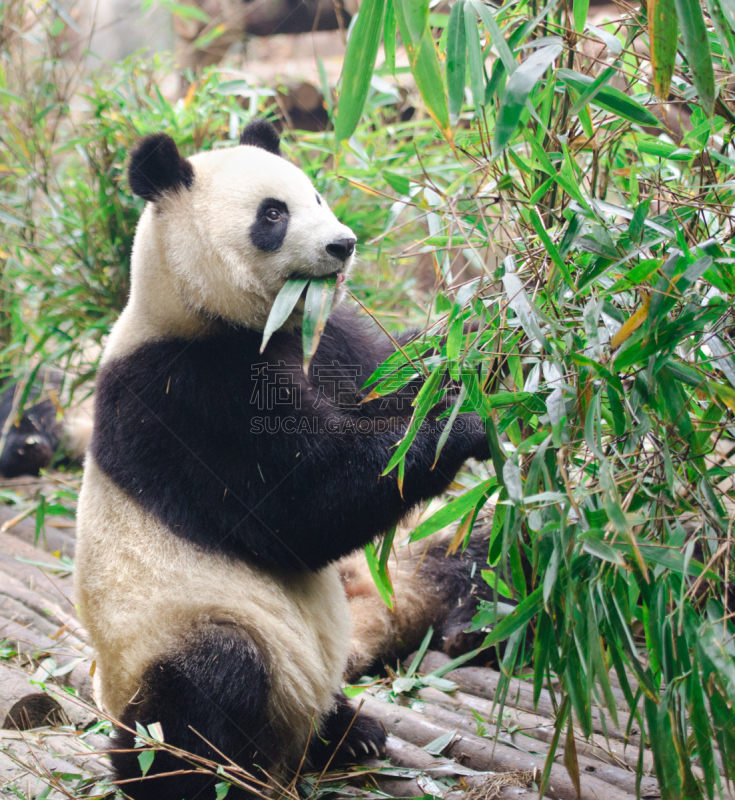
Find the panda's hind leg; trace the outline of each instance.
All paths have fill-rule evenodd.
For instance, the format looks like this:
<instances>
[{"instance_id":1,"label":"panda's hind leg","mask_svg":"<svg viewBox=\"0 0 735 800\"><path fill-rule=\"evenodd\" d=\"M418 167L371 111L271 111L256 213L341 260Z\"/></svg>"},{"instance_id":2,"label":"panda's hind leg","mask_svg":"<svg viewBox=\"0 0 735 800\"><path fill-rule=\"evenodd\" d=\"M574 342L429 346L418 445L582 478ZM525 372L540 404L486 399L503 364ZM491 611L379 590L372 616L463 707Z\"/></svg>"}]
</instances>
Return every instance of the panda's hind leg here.
<instances>
[{"instance_id":1,"label":"panda's hind leg","mask_svg":"<svg viewBox=\"0 0 735 800\"><path fill-rule=\"evenodd\" d=\"M190 800L215 800L215 787L222 779L211 774L194 773L192 764L165 750L157 750L147 775L143 778L138 757L142 750L135 748L136 723L146 726L160 722L165 742L189 753L222 763L229 759L255 775L273 765L278 755L278 740L267 719L269 681L261 655L253 643L239 629L227 624L208 624L191 633L176 650L149 666L143 677L140 691L127 707L120 721L128 728L118 728L111 757L117 778L124 792L136 800ZM254 795L231 786L227 800L240 800ZM181 770L188 770L187 774L167 775Z\"/></svg>"}]
</instances>

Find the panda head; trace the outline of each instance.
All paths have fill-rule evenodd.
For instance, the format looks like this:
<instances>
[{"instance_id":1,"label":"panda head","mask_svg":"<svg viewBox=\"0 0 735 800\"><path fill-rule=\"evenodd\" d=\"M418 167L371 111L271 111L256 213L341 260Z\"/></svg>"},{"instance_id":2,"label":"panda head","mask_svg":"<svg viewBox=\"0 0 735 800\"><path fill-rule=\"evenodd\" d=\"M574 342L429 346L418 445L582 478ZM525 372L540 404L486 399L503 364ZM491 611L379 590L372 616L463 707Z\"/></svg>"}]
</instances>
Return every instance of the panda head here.
<instances>
[{"instance_id":1,"label":"panda head","mask_svg":"<svg viewBox=\"0 0 735 800\"><path fill-rule=\"evenodd\" d=\"M131 300L145 293L147 309L170 310L174 299L181 312L262 329L276 296L289 278L337 277L336 303L345 293L344 282L354 261L355 234L337 219L304 173L280 155L279 137L271 124L256 119L243 130L238 147L205 152L183 159L171 137L158 133L144 138L131 155L128 180L132 191L149 202L138 226L133 250Z\"/></svg>"}]
</instances>

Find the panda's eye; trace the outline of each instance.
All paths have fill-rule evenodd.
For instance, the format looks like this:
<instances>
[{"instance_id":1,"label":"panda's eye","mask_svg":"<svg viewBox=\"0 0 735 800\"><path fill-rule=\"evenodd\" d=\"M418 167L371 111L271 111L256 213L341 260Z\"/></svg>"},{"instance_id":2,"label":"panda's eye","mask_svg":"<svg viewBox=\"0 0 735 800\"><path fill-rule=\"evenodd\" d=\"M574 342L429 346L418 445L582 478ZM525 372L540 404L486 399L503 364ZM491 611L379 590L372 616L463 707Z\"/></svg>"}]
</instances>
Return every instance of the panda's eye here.
<instances>
[{"instance_id":1,"label":"panda's eye","mask_svg":"<svg viewBox=\"0 0 735 800\"><path fill-rule=\"evenodd\" d=\"M265 217L271 222L279 222L282 217L281 212L277 209L273 207L267 209L265 213Z\"/></svg>"}]
</instances>

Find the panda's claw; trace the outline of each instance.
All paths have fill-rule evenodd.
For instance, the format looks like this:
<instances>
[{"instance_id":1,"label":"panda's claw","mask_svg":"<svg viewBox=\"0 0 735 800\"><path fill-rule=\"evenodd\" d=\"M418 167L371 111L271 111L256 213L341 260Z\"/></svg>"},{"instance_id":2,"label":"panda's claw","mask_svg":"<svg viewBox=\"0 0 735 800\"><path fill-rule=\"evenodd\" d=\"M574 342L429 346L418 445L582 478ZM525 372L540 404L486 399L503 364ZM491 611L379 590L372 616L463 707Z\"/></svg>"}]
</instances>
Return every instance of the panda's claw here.
<instances>
[{"instance_id":1,"label":"panda's claw","mask_svg":"<svg viewBox=\"0 0 735 800\"><path fill-rule=\"evenodd\" d=\"M346 751L354 758L356 758L356 753L354 749L348 744L344 745Z\"/></svg>"},{"instance_id":2,"label":"panda's claw","mask_svg":"<svg viewBox=\"0 0 735 800\"><path fill-rule=\"evenodd\" d=\"M364 750L367 755L370 755L370 751L367 745L364 741L360 741L359 743Z\"/></svg>"},{"instance_id":3,"label":"panda's claw","mask_svg":"<svg viewBox=\"0 0 735 800\"><path fill-rule=\"evenodd\" d=\"M369 743L373 750L377 758L381 758L381 752L375 742L371 741Z\"/></svg>"}]
</instances>

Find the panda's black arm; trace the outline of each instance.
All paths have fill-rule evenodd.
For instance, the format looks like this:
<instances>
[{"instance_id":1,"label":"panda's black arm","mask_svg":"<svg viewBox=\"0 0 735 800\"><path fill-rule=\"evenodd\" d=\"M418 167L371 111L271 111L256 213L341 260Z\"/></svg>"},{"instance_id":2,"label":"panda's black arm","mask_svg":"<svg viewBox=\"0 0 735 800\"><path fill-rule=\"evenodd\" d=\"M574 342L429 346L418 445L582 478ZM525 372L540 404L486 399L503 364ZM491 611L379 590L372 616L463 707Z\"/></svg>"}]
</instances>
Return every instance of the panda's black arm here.
<instances>
[{"instance_id":1,"label":"panda's black arm","mask_svg":"<svg viewBox=\"0 0 735 800\"><path fill-rule=\"evenodd\" d=\"M255 503L255 513L238 531L239 536L252 542L249 549L258 549L261 557L274 562L285 558L315 569L360 547L398 522L407 511L418 503L438 495L447 488L464 462L470 457L487 458L487 444L480 420L475 414L467 414L458 418L435 466L436 447L446 421L435 419L421 429L406 455L402 491L398 487L397 470L382 476L402 434L399 430L378 432L366 425L358 432L333 432L322 436L298 435L292 440L283 435L261 434L271 440L258 444L270 471ZM282 455L289 451L295 454L291 463ZM374 424L378 420L362 420Z\"/></svg>"}]
</instances>

